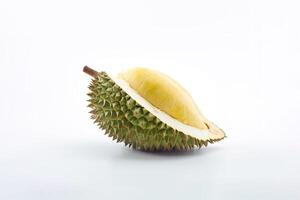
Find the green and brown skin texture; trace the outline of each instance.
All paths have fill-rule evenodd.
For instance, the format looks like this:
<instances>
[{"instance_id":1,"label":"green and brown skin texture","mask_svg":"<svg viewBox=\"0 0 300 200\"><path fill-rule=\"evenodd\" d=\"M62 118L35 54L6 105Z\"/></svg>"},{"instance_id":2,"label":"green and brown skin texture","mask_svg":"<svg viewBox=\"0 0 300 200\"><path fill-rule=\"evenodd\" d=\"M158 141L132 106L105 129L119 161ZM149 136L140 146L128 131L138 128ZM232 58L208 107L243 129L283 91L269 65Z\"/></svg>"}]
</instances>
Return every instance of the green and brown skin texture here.
<instances>
[{"instance_id":1,"label":"green and brown skin texture","mask_svg":"<svg viewBox=\"0 0 300 200\"><path fill-rule=\"evenodd\" d=\"M90 98L88 107L90 107L92 116L91 117L98 126L105 131L107 135L118 142L123 142L127 146L140 150L147 151L176 151L192 149L196 147L200 148L207 145L223 139L216 139L202 140L185 134L170 127L141 106L126 93L104 72L99 73L85 66L84 71L85 72L93 77L92 81L89 87L90 92L87 94Z\"/></svg>"}]
</instances>

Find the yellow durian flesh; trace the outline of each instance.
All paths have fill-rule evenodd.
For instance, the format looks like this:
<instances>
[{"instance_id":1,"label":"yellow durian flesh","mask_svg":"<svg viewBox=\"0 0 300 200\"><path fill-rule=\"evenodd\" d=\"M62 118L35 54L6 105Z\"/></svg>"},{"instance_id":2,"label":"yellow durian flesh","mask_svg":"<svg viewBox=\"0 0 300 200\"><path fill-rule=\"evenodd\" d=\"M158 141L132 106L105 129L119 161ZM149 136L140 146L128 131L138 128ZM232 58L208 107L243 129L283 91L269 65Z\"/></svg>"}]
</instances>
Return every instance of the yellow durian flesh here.
<instances>
[{"instance_id":1,"label":"yellow durian flesh","mask_svg":"<svg viewBox=\"0 0 300 200\"><path fill-rule=\"evenodd\" d=\"M183 88L175 81L166 75L154 70L149 69L145 68L137 67L128 70L120 74L119 77L127 82L131 88L133 88L136 92L150 103L155 107L169 115L179 121L187 125L203 130L209 128L207 124L210 124L199 110L194 101L187 91Z\"/></svg>"}]
</instances>

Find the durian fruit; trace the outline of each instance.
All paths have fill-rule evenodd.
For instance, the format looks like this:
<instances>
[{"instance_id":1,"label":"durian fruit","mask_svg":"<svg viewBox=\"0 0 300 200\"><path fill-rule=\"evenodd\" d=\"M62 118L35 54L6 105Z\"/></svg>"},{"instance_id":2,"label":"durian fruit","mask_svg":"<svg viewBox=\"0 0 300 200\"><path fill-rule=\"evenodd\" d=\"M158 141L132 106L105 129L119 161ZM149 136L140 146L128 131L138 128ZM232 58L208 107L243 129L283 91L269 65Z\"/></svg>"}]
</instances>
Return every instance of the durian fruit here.
<instances>
[{"instance_id":1,"label":"durian fruit","mask_svg":"<svg viewBox=\"0 0 300 200\"><path fill-rule=\"evenodd\" d=\"M175 81L169 77L157 71L145 68L133 68L121 73L115 77L109 75L105 72L98 72L86 66L82 70L93 77L92 81L89 87L90 92L88 93L92 117L91 117L100 128L105 130L105 134L112 138L118 142L124 142L126 146L132 147L135 149L147 151L162 151L185 150L197 147L207 146L208 143L212 143L221 140L225 137L225 132L203 116L194 102L191 96Z\"/></svg>"}]
</instances>

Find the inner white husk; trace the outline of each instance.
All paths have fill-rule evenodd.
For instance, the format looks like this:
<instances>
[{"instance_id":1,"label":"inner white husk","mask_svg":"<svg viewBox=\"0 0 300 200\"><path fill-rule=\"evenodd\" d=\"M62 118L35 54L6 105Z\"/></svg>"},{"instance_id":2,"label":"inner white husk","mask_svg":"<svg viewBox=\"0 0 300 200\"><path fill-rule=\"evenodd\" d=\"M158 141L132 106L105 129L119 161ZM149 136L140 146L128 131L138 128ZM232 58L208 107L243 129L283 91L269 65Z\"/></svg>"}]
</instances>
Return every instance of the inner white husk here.
<instances>
[{"instance_id":1,"label":"inner white husk","mask_svg":"<svg viewBox=\"0 0 300 200\"><path fill-rule=\"evenodd\" d=\"M208 137L210 133L208 130L201 130L199 129L185 124L172 117L166 113L160 110L154 106L141 96L132 88L130 86L127 82L119 77L112 76L109 73L109 77L119 86L132 98L152 114L158 118L163 122L169 126L187 135L201 139L204 139Z\"/></svg>"}]
</instances>

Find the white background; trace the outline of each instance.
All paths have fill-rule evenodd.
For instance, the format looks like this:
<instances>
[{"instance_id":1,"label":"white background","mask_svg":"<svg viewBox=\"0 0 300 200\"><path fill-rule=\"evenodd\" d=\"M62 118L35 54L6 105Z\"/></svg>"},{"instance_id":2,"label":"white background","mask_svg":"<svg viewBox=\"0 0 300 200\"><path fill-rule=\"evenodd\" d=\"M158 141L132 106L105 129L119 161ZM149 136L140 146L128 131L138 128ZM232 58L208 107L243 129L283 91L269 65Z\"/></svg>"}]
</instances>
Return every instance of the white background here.
<instances>
[{"instance_id":1,"label":"white background","mask_svg":"<svg viewBox=\"0 0 300 200\"><path fill-rule=\"evenodd\" d=\"M131 1L68 1L0 0L0 7L0 145L0 200L83 199L231 199L300 199L300 159L300 130L299 126L300 96L300 21L299 1L254 0L168 1ZM150 67L166 73L181 83L192 95L206 116L225 130L228 136L224 141L199 150L180 153L148 153L138 152L111 141L92 122L88 113L86 93L90 78L81 71L85 64L99 70L111 69L117 71L136 66Z\"/></svg>"}]
</instances>

